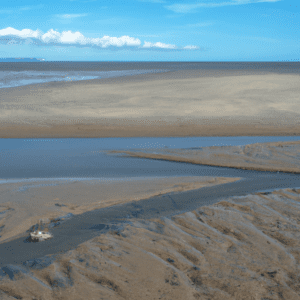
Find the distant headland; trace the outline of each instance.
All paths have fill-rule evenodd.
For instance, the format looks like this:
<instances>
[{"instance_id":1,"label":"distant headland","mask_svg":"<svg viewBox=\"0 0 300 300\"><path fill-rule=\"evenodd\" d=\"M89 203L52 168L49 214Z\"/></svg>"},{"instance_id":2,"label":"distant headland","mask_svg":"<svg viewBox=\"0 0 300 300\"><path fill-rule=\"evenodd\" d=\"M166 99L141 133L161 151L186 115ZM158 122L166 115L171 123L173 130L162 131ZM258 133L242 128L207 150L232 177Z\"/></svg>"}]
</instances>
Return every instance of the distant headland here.
<instances>
[{"instance_id":1,"label":"distant headland","mask_svg":"<svg viewBox=\"0 0 300 300\"><path fill-rule=\"evenodd\" d=\"M42 58L0 58L0 62L41 62L46 60Z\"/></svg>"}]
</instances>

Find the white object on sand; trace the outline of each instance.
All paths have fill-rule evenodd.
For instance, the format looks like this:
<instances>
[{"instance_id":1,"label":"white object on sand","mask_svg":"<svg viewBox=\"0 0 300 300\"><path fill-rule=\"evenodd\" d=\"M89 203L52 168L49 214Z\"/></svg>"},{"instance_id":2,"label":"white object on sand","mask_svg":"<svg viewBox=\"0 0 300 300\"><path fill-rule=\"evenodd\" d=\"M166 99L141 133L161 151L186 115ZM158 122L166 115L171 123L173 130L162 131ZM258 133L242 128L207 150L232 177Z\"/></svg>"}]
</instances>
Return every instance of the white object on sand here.
<instances>
[{"instance_id":1,"label":"white object on sand","mask_svg":"<svg viewBox=\"0 0 300 300\"><path fill-rule=\"evenodd\" d=\"M36 231L31 233L30 232L31 239L34 241L40 241L38 242L43 241L49 239L53 237L51 233L42 231Z\"/></svg>"}]
</instances>

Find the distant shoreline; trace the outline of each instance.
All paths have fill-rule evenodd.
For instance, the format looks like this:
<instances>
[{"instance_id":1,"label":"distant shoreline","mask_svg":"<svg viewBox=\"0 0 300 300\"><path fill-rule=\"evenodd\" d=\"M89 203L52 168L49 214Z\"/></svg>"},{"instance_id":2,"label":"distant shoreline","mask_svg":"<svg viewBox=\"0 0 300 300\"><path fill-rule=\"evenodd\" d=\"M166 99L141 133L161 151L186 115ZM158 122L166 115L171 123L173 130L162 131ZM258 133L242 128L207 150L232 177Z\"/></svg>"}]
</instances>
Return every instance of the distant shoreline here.
<instances>
[{"instance_id":1,"label":"distant shoreline","mask_svg":"<svg viewBox=\"0 0 300 300\"><path fill-rule=\"evenodd\" d=\"M36 126L20 124L1 124L0 138L104 138L111 137L115 138L130 137L214 137L218 136L222 137L239 136L300 136L300 126L285 126L279 127L270 125L268 126L254 126L250 124L241 123L237 124L229 124L225 122L217 124L205 125L198 124L198 125L181 124L153 125L130 125L114 124L114 120L107 120L108 125L90 124L92 125L84 124L60 125L42 126L36 125Z\"/></svg>"},{"instance_id":2,"label":"distant shoreline","mask_svg":"<svg viewBox=\"0 0 300 300\"><path fill-rule=\"evenodd\" d=\"M46 59L40 58L0 58L0 62L44 62L45 60Z\"/></svg>"}]
</instances>

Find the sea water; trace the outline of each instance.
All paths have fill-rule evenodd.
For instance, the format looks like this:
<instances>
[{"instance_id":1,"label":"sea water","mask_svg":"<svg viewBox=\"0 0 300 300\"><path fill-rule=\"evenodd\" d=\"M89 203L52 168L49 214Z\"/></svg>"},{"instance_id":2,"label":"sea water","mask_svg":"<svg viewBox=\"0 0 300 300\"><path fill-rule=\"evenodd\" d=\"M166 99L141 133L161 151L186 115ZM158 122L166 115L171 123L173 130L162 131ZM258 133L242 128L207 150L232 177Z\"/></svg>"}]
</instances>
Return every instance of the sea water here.
<instances>
[{"instance_id":1,"label":"sea water","mask_svg":"<svg viewBox=\"0 0 300 300\"><path fill-rule=\"evenodd\" d=\"M93 71L41 71L43 72L35 71L0 71L0 88L5 88L21 86L32 84L35 84L58 81L78 81L96 79L101 79L114 77L131 76L140 74L153 73L163 72L163 70L127 70L125 71L109 71L105 72L97 71L91 72Z\"/></svg>"},{"instance_id":2,"label":"sea water","mask_svg":"<svg viewBox=\"0 0 300 300\"><path fill-rule=\"evenodd\" d=\"M229 72L236 71L244 71L245 74L256 72L287 74L300 74L300 62L98 62L58 62L45 61L41 62L0 62L0 88L6 88L57 81L77 81L108 78L113 77L129 76L150 73L156 73L172 71L181 71L188 70L199 71L204 77L206 74L225 75Z\"/></svg>"},{"instance_id":3,"label":"sea water","mask_svg":"<svg viewBox=\"0 0 300 300\"><path fill-rule=\"evenodd\" d=\"M244 136L240 137L152 137L130 138L73 138L51 139L0 139L0 182L7 182L7 180L34 180L38 179L83 180L95 178L105 180L124 180L150 177L154 178L178 176L238 176L231 169L196 165L192 164L129 157L125 157L121 154L109 154L109 150L126 150L135 151L145 149L160 149L164 148L177 149L183 149L214 146L232 146L281 141L291 141L300 140L300 136L282 136L252 137Z\"/></svg>"}]
</instances>

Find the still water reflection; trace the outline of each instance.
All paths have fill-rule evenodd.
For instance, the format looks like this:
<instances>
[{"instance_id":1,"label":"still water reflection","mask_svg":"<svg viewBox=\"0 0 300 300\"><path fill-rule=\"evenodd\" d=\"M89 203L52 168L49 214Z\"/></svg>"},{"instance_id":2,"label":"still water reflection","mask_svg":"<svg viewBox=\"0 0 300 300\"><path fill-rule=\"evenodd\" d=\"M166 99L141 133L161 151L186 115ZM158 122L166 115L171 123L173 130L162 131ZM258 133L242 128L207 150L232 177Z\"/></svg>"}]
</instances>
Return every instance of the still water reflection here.
<instances>
[{"instance_id":1,"label":"still water reflection","mask_svg":"<svg viewBox=\"0 0 300 300\"><path fill-rule=\"evenodd\" d=\"M256 143L299 140L300 136L286 136L282 137L209 137L165 138L79 138L57 139L0 139L0 178L2 183L9 179L19 180L35 178L44 179L56 178L67 179L75 178L80 179L95 178L115 180L132 178L178 176L239 176L232 169L194 165L190 164L126 157L119 155L108 155L107 150L128 150L158 148L187 148L212 146L241 145Z\"/></svg>"}]
</instances>

